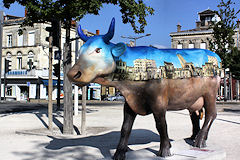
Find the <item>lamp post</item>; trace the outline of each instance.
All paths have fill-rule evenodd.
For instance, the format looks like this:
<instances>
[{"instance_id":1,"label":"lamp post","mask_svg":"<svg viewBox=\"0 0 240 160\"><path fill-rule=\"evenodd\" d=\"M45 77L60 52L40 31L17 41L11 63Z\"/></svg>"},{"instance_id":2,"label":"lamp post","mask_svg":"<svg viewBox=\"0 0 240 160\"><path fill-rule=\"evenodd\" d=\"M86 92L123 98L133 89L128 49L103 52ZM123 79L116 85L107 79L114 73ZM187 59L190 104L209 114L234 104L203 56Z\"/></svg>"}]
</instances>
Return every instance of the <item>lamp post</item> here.
<instances>
[{"instance_id":1,"label":"lamp post","mask_svg":"<svg viewBox=\"0 0 240 160\"><path fill-rule=\"evenodd\" d=\"M240 23L239 19L235 22L237 22L237 29L238 27L237 36L237 47L239 50L239 39L240 27Z\"/></svg>"},{"instance_id":2,"label":"lamp post","mask_svg":"<svg viewBox=\"0 0 240 160\"><path fill-rule=\"evenodd\" d=\"M3 22L4 20L3 15L3 11L0 11L0 102L1 100L1 93L2 89L1 84L2 84L1 80L2 70L2 41L3 27Z\"/></svg>"},{"instance_id":3,"label":"lamp post","mask_svg":"<svg viewBox=\"0 0 240 160\"><path fill-rule=\"evenodd\" d=\"M152 34L146 34L146 35L135 37L131 36L125 37L126 36L121 36L121 38L133 39L134 40L134 44L136 47L136 40L147 36L150 36Z\"/></svg>"}]
</instances>

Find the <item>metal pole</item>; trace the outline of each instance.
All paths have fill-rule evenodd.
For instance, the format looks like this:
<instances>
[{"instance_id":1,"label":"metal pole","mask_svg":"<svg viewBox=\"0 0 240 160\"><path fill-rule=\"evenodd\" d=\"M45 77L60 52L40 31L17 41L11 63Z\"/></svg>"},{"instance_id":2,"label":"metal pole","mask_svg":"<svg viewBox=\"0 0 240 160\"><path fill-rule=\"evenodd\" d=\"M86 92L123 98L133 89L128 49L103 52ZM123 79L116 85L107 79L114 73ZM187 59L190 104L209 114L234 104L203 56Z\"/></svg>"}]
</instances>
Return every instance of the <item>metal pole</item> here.
<instances>
[{"instance_id":1,"label":"metal pole","mask_svg":"<svg viewBox=\"0 0 240 160\"><path fill-rule=\"evenodd\" d=\"M0 100L1 102L1 97L2 85L2 81L1 83L2 79L1 77L2 75L2 41L3 27L3 11L0 11Z\"/></svg>"},{"instance_id":2,"label":"metal pole","mask_svg":"<svg viewBox=\"0 0 240 160\"><path fill-rule=\"evenodd\" d=\"M232 102L233 98L233 91L232 78L232 74L231 71L229 75L231 77L229 78L230 84L229 82L230 88L229 86L230 89L230 98Z\"/></svg>"},{"instance_id":3,"label":"metal pole","mask_svg":"<svg viewBox=\"0 0 240 160\"><path fill-rule=\"evenodd\" d=\"M53 86L51 85L53 85L52 80L52 51L53 53L52 45L52 41L53 39L52 34L50 31L49 42L49 74L48 89L48 115L49 123L48 127L50 132L52 133L53 129L53 116L52 114L53 110L52 95L52 90Z\"/></svg>"},{"instance_id":4,"label":"metal pole","mask_svg":"<svg viewBox=\"0 0 240 160\"><path fill-rule=\"evenodd\" d=\"M78 115L78 86L76 85L74 85L74 115ZM79 49L78 43L78 39L76 39L75 44L75 64L77 62L78 56L78 47ZM76 28L76 38L77 36L77 26Z\"/></svg>"},{"instance_id":5,"label":"metal pole","mask_svg":"<svg viewBox=\"0 0 240 160\"><path fill-rule=\"evenodd\" d=\"M7 86L6 81L6 57L4 61L5 62L4 65L5 66L4 69L4 99L6 102L6 84Z\"/></svg>"},{"instance_id":6,"label":"metal pole","mask_svg":"<svg viewBox=\"0 0 240 160\"><path fill-rule=\"evenodd\" d=\"M57 110L60 110L60 99L61 89L61 84L60 86L61 82L60 76L61 77L60 75L61 71L60 66L61 58L58 59L59 69L59 73L57 81ZM58 21L59 25L57 26L59 26L58 30L59 30L58 34L59 34L58 36L59 40L59 44L58 48L60 52L60 54L62 53L61 50L61 21Z\"/></svg>"},{"instance_id":7,"label":"metal pole","mask_svg":"<svg viewBox=\"0 0 240 160\"><path fill-rule=\"evenodd\" d=\"M237 24L238 29L237 34L237 49L239 49L239 39L240 25L240 21L238 19Z\"/></svg>"},{"instance_id":8,"label":"metal pole","mask_svg":"<svg viewBox=\"0 0 240 160\"><path fill-rule=\"evenodd\" d=\"M81 134L84 135L86 134L86 97L87 99L86 94L87 90L87 86L83 86L85 87L82 87L82 111L81 126Z\"/></svg>"},{"instance_id":9,"label":"metal pole","mask_svg":"<svg viewBox=\"0 0 240 160\"><path fill-rule=\"evenodd\" d=\"M236 88L237 92L236 100L239 100L239 80L237 80L236 86L237 90Z\"/></svg>"}]
</instances>

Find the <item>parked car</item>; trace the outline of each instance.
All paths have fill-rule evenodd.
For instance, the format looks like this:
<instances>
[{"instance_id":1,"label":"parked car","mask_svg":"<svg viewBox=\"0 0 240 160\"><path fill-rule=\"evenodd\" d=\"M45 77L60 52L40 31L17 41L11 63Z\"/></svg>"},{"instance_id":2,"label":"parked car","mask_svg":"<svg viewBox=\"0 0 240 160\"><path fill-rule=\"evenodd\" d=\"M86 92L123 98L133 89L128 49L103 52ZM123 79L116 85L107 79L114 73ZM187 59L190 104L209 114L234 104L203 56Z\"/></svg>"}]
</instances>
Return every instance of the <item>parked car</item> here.
<instances>
[{"instance_id":1,"label":"parked car","mask_svg":"<svg viewBox=\"0 0 240 160\"><path fill-rule=\"evenodd\" d=\"M216 98L217 102L218 101L224 100L224 96L219 96L219 94Z\"/></svg>"},{"instance_id":2,"label":"parked car","mask_svg":"<svg viewBox=\"0 0 240 160\"><path fill-rule=\"evenodd\" d=\"M118 95L114 96L106 97L105 100L110 101L125 101L125 98L121 95Z\"/></svg>"}]
</instances>

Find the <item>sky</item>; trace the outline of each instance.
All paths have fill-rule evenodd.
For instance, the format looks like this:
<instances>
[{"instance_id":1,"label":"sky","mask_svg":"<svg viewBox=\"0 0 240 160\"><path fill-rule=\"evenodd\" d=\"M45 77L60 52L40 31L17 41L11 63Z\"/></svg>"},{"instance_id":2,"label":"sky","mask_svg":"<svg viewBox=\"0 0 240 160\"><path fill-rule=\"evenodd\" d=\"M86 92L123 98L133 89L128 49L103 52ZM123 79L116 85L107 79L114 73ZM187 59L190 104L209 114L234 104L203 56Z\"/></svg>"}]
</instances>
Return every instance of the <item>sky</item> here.
<instances>
[{"instance_id":1,"label":"sky","mask_svg":"<svg viewBox=\"0 0 240 160\"><path fill-rule=\"evenodd\" d=\"M98 15L87 15L79 22L84 30L85 29L91 32L95 33L97 29L100 30L100 34L104 34L107 32L112 18L115 17L116 23L115 28L115 32L114 36L112 40L113 43L124 42L129 43L129 39L121 38L121 36L129 37L128 36L136 37L148 34L152 35L137 40L137 46L147 46L151 45L162 48L171 48L171 37L168 35L172 32L176 32L177 28L177 24L181 25L183 30L192 29L196 27L195 23L198 19L198 13L207 9L218 10L217 6L221 0L143 0L146 5L151 7L155 9L154 15L150 15L146 17L147 23L144 34L135 34L130 24L123 24L122 21L120 7L109 4L102 7ZM0 3L0 10L2 10L7 14L18 16L24 16L24 8L16 3L12 5L9 9L4 8L1 0ZM234 6L235 10L240 8L240 0L231 0L236 3ZM240 19L240 15L238 18Z\"/></svg>"}]
</instances>

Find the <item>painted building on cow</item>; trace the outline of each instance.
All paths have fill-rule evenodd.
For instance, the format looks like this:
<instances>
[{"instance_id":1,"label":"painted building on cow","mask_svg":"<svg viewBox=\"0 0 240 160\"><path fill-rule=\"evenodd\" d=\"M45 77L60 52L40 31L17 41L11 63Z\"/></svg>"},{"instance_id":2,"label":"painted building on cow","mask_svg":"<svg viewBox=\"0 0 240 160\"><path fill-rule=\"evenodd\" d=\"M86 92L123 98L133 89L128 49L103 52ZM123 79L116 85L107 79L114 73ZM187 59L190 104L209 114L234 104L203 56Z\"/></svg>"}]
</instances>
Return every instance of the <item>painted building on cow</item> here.
<instances>
[{"instance_id":1,"label":"painted building on cow","mask_svg":"<svg viewBox=\"0 0 240 160\"><path fill-rule=\"evenodd\" d=\"M23 34L21 35L18 34L18 30L24 19L24 17L19 17L7 15L4 17L3 30L3 37L2 64L2 71L1 80L2 78L1 95L3 98L4 94L4 63L5 59L11 61L11 71L6 74L6 80L7 84L6 91L6 99L13 99L18 101L22 100L33 99L48 99L48 93L47 89L48 83L48 73L49 69L48 52L49 51L48 44L46 38L50 34L44 29L50 26L50 23L38 23L31 27L27 26L23 28ZM53 99L56 99L57 95L57 91L56 87L57 81L57 77L53 76ZM62 44L62 50L65 42L65 29L62 28L62 33L61 38ZM72 43L72 62L76 61L75 60L75 42ZM71 28L71 38L76 38L76 33L75 28ZM79 46L83 45L83 41L79 40ZM88 32L84 32L90 36L94 34ZM53 64L57 63L57 60L53 60ZM61 70L61 79L63 80L63 75ZM62 62L61 64L61 69L62 71ZM56 49L54 47L54 52Z\"/></svg>"},{"instance_id":2,"label":"painted building on cow","mask_svg":"<svg viewBox=\"0 0 240 160\"><path fill-rule=\"evenodd\" d=\"M156 66L156 64L155 60L143 59L136 59L134 62L134 66L127 66L127 63L122 61L122 60L116 62L117 66L117 68L115 72L113 78L114 76L113 80L125 80L142 81L149 80L166 78L171 79L185 78L189 78L193 76L214 76L214 74L220 75L222 70L218 67L216 58L214 57L209 56L209 61L205 63L202 67L195 67L193 63L191 62L186 62L181 55L178 55L180 61L182 66L178 68L175 68L173 63L169 62L164 62L164 66Z\"/></svg>"}]
</instances>

